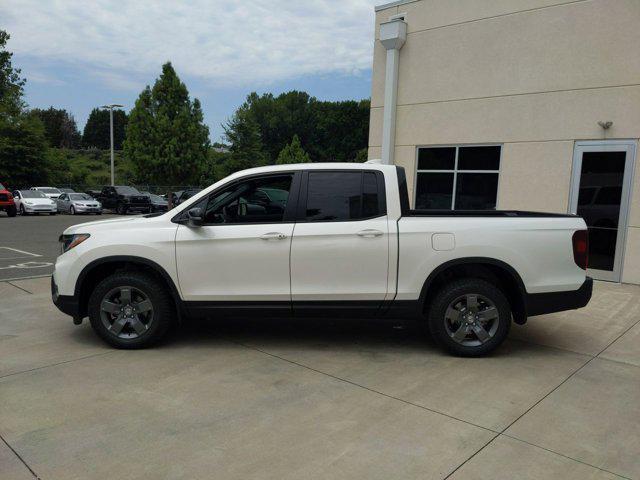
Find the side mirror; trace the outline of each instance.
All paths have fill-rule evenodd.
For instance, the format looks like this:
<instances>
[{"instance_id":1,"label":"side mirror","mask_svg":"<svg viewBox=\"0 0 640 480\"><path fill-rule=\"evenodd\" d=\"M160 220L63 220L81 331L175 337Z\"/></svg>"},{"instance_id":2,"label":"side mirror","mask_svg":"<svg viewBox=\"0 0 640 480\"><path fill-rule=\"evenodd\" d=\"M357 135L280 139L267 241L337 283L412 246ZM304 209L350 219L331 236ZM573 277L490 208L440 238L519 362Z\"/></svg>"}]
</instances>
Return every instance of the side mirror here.
<instances>
[{"instance_id":1,"label":"side mirror","mask_svg":"<svg viewBox=\"0 0 640 480\"><path fill-rule=\"evenodd\" d=\"M201 208L195 207L187 211L188 226L193 227L198 227L202 226L204 221L203 216L203 212Z\"/></svg>"}]
</instances>

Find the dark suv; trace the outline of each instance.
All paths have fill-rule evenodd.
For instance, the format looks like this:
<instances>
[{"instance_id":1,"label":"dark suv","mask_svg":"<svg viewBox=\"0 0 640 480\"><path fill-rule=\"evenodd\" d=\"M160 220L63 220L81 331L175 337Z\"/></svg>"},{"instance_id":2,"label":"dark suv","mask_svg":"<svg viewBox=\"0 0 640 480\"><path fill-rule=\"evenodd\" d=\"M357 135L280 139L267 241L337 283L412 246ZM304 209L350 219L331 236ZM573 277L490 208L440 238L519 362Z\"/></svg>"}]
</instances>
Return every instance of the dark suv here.
<instances>
[{"instance_id":1,"label":"dark suv","mask_svg":"<svg viewBox=\"0 0 640 480\"><path fill-rule=\"evenodd\" d=\"M11 193L0 183L0 211L6 211L9 217L15 217L17 212L13 197Z\"/></svg>"},{"instance_id":2,"label":"dark suv","mask_svg":"<svg viewBox=\"0 0 640 480\"><path fill-rule=\"evenodd\" d=\"M151 203L149 197L143 194L133 187L127 186L104 186L100 194L97 199L101 202L103 208L109 209L119 214L123 215L129 213L151 213Z\"/></svg>"}]
</instances>

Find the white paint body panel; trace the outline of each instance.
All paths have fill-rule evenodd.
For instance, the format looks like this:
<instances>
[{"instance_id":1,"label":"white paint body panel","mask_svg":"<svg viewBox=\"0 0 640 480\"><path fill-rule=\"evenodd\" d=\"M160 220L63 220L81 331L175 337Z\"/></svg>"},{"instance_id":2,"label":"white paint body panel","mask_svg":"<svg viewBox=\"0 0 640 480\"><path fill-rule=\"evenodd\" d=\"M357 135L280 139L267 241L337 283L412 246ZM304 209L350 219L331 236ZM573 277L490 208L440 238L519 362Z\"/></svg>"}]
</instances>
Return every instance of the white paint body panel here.
<instances>
[{"instance_id":1,"label":"white paint body panel","mask_svg":"<svg viewBox=\"0 0 640 480\"><path fill-rule=\"evenodd\" d=\"M293 301L308 300L384 300L387 294L387 280L389 264L389 240L387 216L368 220L341 222L316 222L296 224L291 249L291 281L292 297Z\"/></svg>"},{"instance_id":2,"label":"white paint body panel","mask_svg":"<svg viewBox=\"0 0 640 480\"><path fill-rule=\"evenodd\" d=\"M135 217L86 223L69 227L64 234L89 233L91 238L57 258L54 276L60 295L73 295L79 274L86 265L103 257L125 255L145 258L161 266L173 281L182 299L187 301L388 300L413 300L418 298L425 280L437 267L451 260L472 257L482 257L505 262L519 274L528 293L577 290L585 280L585 272L574 263L571 238L574 231L587 228L579 217L474 217L450 216L401 217L400 198L395 166L371 164L300 164L263 167L236 173L213 185L171 211L154 218ZM174 216L189 208L213 190L247 175L300 169L379 170L384 173L388 215L369 220L336 222L236 225L222 225L194 228L171 222ZM434 250L433 234L447 233L445 244L435 243L444 249ZM259 237L267 233L283 233L285 239L264 240ZM357 234L365 229L382 232L379 236L365 237Z\"/></svg>"},{"instance_id":3,"label":"white paint body panel","mask_svg":"<svg viewBox=\"0 0 640 480\"><path fill-rule=\"evenodd\" d=\"M179 225L176 237L176 263L183 299L191 301L289 301L291 297L289 265L289 256L294 223L289 223L280 224L228 225L205 226L198 228ZM270 234L285 234L285 238L273 238L266 240L260 237Z\"/></svg>"}]
</instances>

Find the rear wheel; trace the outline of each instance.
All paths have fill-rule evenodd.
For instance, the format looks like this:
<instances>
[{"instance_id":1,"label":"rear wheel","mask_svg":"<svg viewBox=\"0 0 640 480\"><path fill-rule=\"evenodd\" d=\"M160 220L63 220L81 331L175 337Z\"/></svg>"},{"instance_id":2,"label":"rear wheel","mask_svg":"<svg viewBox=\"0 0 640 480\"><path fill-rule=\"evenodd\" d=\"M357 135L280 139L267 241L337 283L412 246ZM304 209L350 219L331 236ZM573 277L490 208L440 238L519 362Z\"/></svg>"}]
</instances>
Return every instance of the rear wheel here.
<instances>
[{"instance_id":1,"label":"rear wheel","mask_svg":"<svg viewBox=\"0 0 640 480\"><path fill-rule=\"evenodd\" d=\"M509 331L511 322L511 311L509 303L503 292L494 285L483 279L470 278L453 281L442 288L435 296L428 310L428 315L427 319L430 332L437 342L449 351L459 356L479 356L489 353L499 346L505 339Z\"/></svg>"},{"instance_id":2,"label":"rear wheel","mask_svg":"<svg viewBox=\"0 0 640 480\"><path fill-rule=\"evenodd\" d=\"M175 310L171 298L164 285L153 276L140 272L123 272L111 275L99 283L90 296L88 310L91 326L100 338L112 346L124 349L145 348L156 343L164 337L175 318Z\"/></svg>"}]
</instances>

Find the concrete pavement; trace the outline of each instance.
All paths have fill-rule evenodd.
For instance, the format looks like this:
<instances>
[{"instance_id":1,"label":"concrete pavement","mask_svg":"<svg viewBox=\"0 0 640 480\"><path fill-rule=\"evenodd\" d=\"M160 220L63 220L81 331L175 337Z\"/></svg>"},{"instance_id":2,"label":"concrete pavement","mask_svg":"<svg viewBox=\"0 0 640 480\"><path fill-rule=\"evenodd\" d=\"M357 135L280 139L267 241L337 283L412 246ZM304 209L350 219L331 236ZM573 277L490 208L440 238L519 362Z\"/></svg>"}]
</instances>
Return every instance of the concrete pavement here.
<instances>
[{"instance_id":1,"label":"concrete pavement","mask_svg":"<svg viewBox=\"0 0 640 480\"><path fill-rule=\"evenodd\" d=\"M586 309L534 318L523 328L514 325L510 340L494 356L478 359L460 359L441 353L410 324L327 320L304 321L252 320L221 320L189 325L160 347L143 351L115 351L101 344L86 324L76 327L50 304L48 277L0 284L0 479L40 478L44 479L161 478L272 479L325 478L585 479L640 478L640 287L597 282L593 301Z\"/></svg>"}]
</instances>

